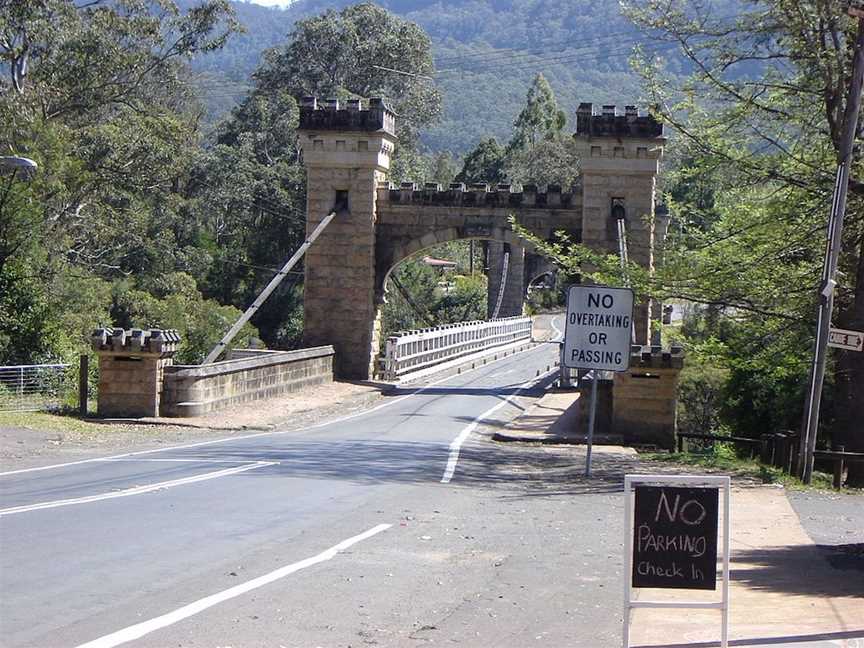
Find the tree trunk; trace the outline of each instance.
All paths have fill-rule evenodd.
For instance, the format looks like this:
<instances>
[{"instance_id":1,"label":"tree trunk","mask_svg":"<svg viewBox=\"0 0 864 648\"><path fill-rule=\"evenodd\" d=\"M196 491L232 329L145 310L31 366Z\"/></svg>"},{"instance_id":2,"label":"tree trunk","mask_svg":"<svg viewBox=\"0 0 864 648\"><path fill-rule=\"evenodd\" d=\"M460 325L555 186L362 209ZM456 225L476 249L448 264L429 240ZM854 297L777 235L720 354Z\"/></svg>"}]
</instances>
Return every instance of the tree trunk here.
<instances>
[{"instance_id":1,"label":"tree trunk","mask_svg":"<svg viewBox=\"0 0 864 648\"><path fill-rule=\"evenodd\" d=\"M838 351L837 369L835 378L837 419L833 436L835 444L842 444L848 452L864 452L864 352ZM860 331L864 331L864 241L861 241L858 253L854 295L851 306L848 310L839 314L838 323L842 328ZM849 463L849 485L864 486L864 463Z\"/></svg>"}]
</instances>

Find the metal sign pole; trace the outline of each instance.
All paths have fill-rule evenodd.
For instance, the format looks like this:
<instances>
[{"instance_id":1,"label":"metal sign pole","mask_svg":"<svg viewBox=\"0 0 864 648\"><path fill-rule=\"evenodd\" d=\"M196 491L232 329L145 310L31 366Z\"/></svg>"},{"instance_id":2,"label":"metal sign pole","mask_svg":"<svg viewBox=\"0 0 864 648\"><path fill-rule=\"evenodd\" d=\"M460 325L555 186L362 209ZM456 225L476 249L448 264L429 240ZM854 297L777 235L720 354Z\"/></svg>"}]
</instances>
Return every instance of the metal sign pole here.
<instances>
[{"instance_id":1,"label":"metal sign pole","mask_svg":"<svg viewBox=\"0 0 864 648\"><path fill-rule=\"evenodd\" d=\"M597 370L591 371L592 377L591 396L587 444L587 450L585 474L586 477L591 477L592 455L593 438L594 434L596 413L598 373Z\"/></svg>"},{"instance_id":2,"label":"metal sign pole","mask_svg":"<svg viewBox=\"0 0 864 648\"><path fill-rule=\"evenodd\" d=\"M811 483L827 354L828 340L834 302L835 279L841 248L848 187L848 178L852 161L864 83L864 12L856 2L847 11L858 19L858 30L855 42L850 84L844 117L844 122L839 151L839 162L830 217L827 247L819 293L820 305L813 359L810 375L810 384L805 405L805 423L803 427L799 456L801 477L805 484Z\"/></svg>"}]
</instances>

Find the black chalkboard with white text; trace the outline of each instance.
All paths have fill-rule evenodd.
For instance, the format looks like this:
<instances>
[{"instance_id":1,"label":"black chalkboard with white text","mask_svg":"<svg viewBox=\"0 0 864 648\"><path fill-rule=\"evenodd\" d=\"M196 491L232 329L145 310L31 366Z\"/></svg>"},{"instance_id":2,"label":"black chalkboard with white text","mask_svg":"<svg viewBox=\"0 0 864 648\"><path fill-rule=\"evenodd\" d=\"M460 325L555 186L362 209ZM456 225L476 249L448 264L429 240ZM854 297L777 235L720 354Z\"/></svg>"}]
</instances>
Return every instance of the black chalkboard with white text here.
<instances>
[{"instance_id":1,"label":"black chalkboard with white text","mask_svg":"<svg viewBox=\"0 0 864 648\"><path fill-rule=\"evenodd\" d=\"M716 584L719 492L717 488L635 486L632 569L632 587L657 588L716 590Z\"/></svg>"}]
</instances>

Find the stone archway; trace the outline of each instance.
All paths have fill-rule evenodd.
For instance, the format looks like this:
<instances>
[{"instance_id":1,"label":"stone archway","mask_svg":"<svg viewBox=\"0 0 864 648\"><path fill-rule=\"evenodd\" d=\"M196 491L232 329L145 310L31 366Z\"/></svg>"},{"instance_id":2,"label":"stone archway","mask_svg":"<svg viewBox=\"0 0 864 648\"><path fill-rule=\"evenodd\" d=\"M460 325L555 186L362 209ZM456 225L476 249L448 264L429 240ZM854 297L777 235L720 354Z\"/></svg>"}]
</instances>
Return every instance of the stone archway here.
<instances>
[{"instance_id":1,"label":"stone archway","mask_svg":"<svg viewBox=\"0 0 864 648\"><path fill-rule=\"evenodd\" d=\"M582 185L569 192L550 185L543 191L529 184L516 191L508 185L452 185L444 190L436 184L391 186L386 180L395 143L396 116L378 99L370 99L367 105L352 99L343 107L334 99L322 105L310 97L301 103L299 141L307 171L307 231L311 231L336 205L346 205L307 253L305 262L304 339L308 345L333 344L337 354L337 371L342 377L366 379L372 375L380 330L380 307L387 275L398 261L421 249L443 242L472 238L497 241L523 251L523 244L510 229L509 218L514 215L522 226L545 240L561 229L595 249L614 253L617 247L612 207L624 207L629 225L628 238L634 245L629 258L649 268L653 267L654 223L654 186L663 144L662 126L651 117L637 115L630 107L620 116L609 106L598 116L589 104L579 105L575 143L581 157ZM648 303L637 307L636 342L648 342ZM524 258L517 293L510 307L521 304L525 288Z\"/></svg>"},{"instance_id":2,"label":"stone archway","mask_svg":"<svg viewBox=\"0 0 864 648\"><path fill-rule=\"evenodd\" d=\"M384 304L388 293L388 281L393 271L404 261L419 254L423 251L444 243L473 240L486 243L489 267L487 273L487 317L508 317L522 314L522 306L528 285L525 280L525 263L527 258L539 258L530 242L519 237L509 228L492 228L486 236L464 236L462 230L452 227L431 232L418 239L409 240L394 246L388 246L386 241L379 241L376 275L376 303L380 306ZM505 269L503 262L504 250L510 255ZM495 316L494 312L496 306L500 306Z\"/></svg>"}]
</instances>

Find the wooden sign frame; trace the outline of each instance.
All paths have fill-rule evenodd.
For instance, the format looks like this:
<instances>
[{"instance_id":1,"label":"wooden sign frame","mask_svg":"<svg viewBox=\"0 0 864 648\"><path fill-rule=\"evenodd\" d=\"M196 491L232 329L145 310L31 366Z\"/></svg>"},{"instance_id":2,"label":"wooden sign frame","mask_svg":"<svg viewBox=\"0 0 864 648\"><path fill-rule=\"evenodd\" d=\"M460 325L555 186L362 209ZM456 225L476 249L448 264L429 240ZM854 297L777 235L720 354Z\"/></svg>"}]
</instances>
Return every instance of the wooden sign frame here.
<instances>
[{"instance_id":1,"label":"wooden sign frame","mask_svg":"<svg viewBox=\"0 0 864 648\"><path fill-rule=\"evenodd\" d=\"M624 493L625 501L624 560L623 564L624 594L623 648L630 648L630 624L631 610L639 608L667 608L716 609L721 611L721 648L728 648L729 612L729 590L731 542L731 479L727 476L702 476L696 475L678 476L638 475L625 475ZM722 510L722 562L721 601L638 601L633 599L632 572L634 519L633 514L634 485L679 487L702 487L722 489L723 493Z\"/></svg>"}]
</instances>

